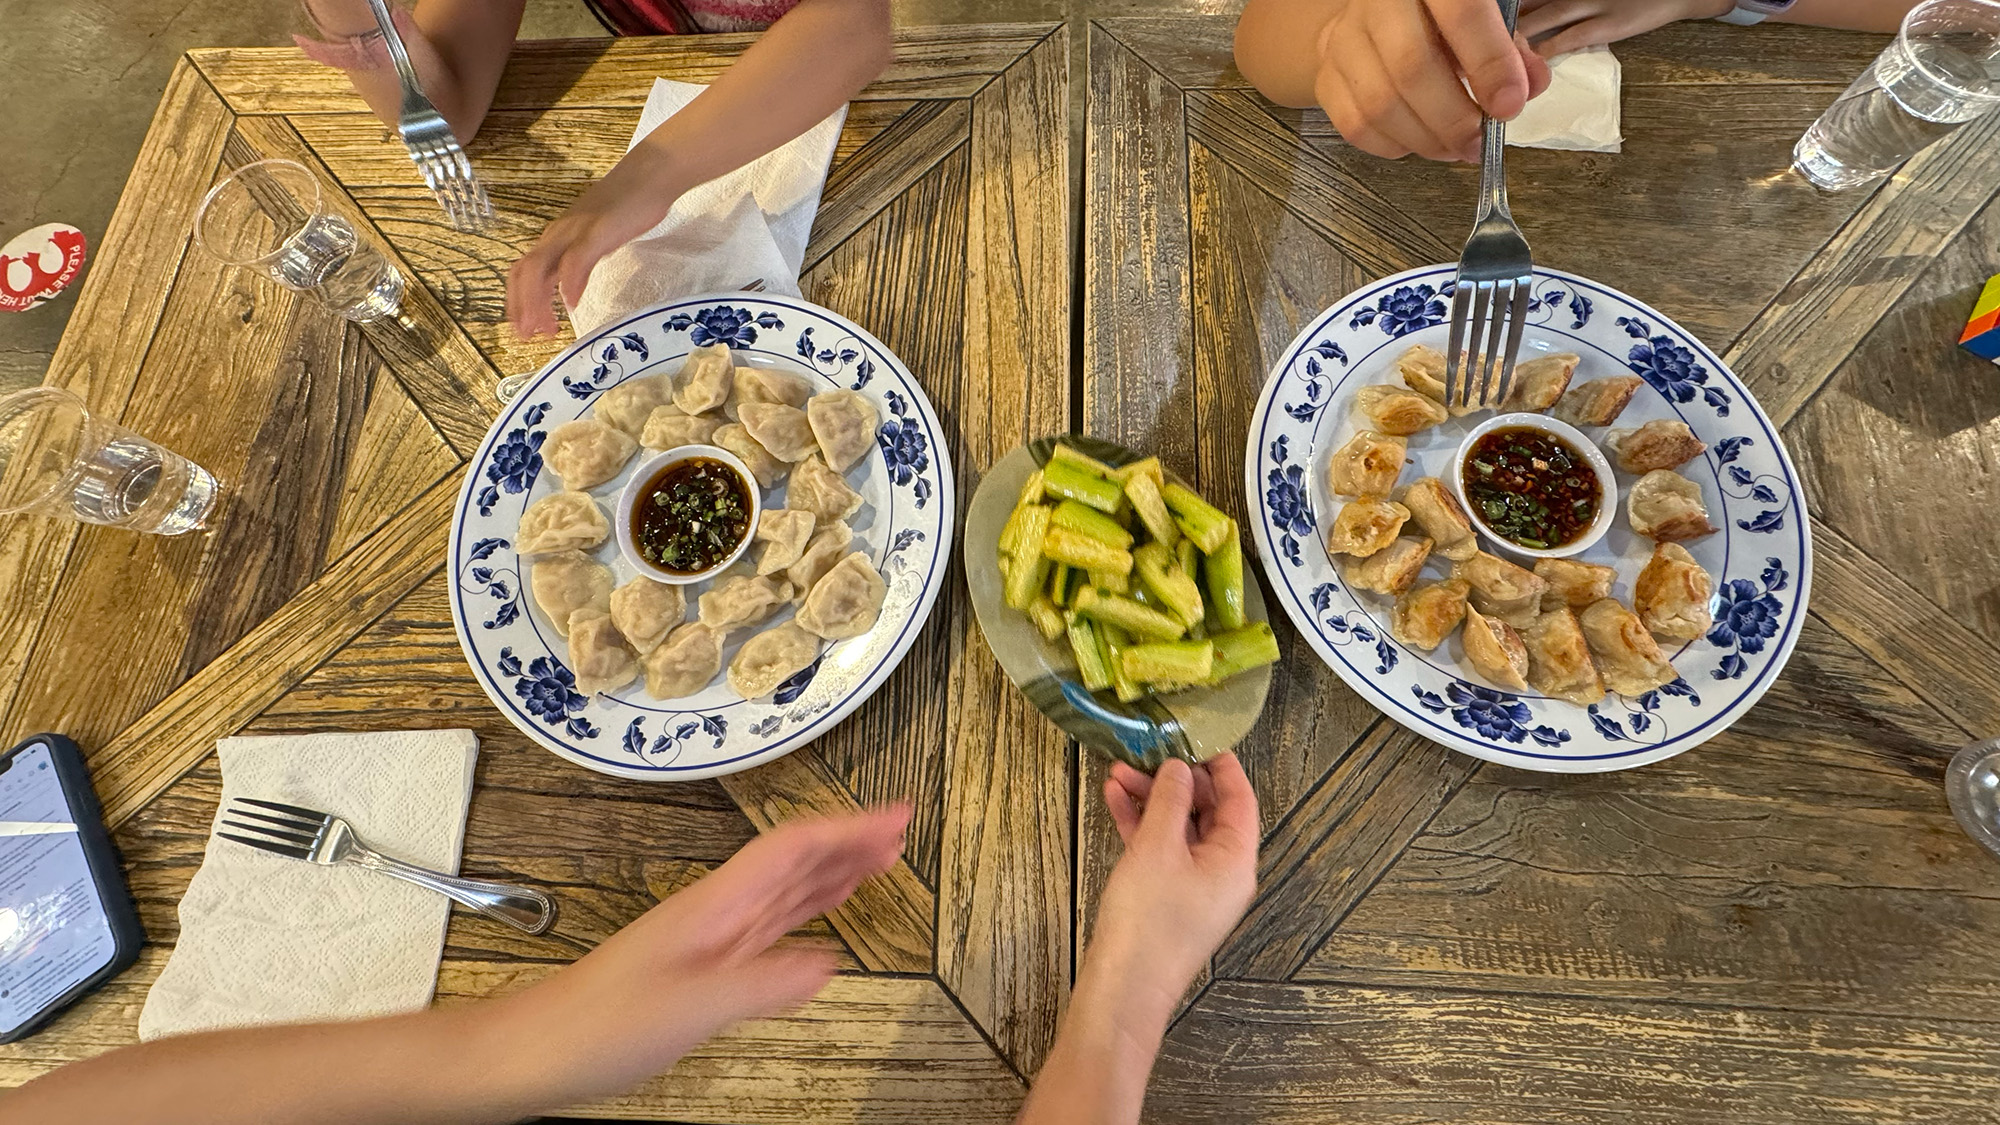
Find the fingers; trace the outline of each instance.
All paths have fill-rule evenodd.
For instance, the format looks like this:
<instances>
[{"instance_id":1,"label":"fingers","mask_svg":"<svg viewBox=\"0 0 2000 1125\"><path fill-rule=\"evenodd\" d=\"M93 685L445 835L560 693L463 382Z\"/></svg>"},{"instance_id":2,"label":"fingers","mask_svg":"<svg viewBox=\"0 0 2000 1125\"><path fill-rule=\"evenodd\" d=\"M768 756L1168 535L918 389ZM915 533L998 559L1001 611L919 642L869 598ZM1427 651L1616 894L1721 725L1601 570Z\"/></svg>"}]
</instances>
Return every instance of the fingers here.
<instances>
[{"instance_id":1,"label":"fingers","mask_svg":"<svg viewBox=\"0 0 2000 1125\"><path fill-rule=\"evenodd\" d=\"M1146 800L1134 846L1142 848L1167 847L1185 847L1188 823L1193 800L1194 786L1191 769L1186 762L1179 759L1168 759L1154 775L1150 793Z\"/></svg>"},{"instance_id":2,"label":"fingers","mask_svg":"<svg viewBox=\"0 0 2000 1125\"><path fill-rule=\"evenodd\" d=\"M1552 82L1552 75L1548 61L1531 46L1526 38L1517 36L1517 45L1529 77L1530 89L1530 100L1546 91Z\"/></svg>"},{"instance_id":3,"label":"fingers","mask_svg":"<svg viewBox=\"0 0 2000 1125\"><path fill-rule=\"evenodd\" d=\"M1204 834L1204 841L1216 840L1231 848L1246 851L1254 858L1260 835L1259 811L1255 793L1237 757L1232 753L1223 753L1204 764L1214 789L1215 805L1211 830Z\"/></svg>"},{"instance_id":4,"label":"fingers","mask_svg":"<svg viewBox=\"0 0 2000 1125\"><path fill-rule=\"evenodd\" d=\"M1517 23L1517 33L1532 41L1566 26L1603 14L1605 0L1549 0L1531 11L1523 11Z\"/></svg>"},{"instance_id":5,"label":"fingers","mask_svg":"<svg viewBox=\"0 0 2000 1125\"><path fill-rule=\"evenodd\" d=\"M1347 60L1348 88L1358 110L1374 128L1392 140L1397 148L1434 160L1452 160L1459 145L1447 143L1426 117L1437 117L1446 128L1462 128L1469 113L1476 126L1476 112L1462 92L1454 96L1450 89L1449 66L1442 56L1426 50L1428 31L1419 21L1412 27L1370 26L1367 46L1354 50ZM1421 60L1403 66L1391 61L1390 54ZM1422 111L1409 100L1412 94L1426 99Z\"/></svg>"},{"instance_id":6,"label":"fingers","mask_svg":"<svg viewBox=\"0 0 2000 1125\"><path fill-rule=\"evenodd\" d=\"M1347 76L1332 66L1322 66L1316 78L1316 96L1331 121L1346 142L1365 152L1388 159L1394 159L1408 154L1411 150L1380 131L1368 116L1362 112L1349 88Z\"/></svg>"},{"instance_id":7,"label":"fingers","mask_svg":"<svg viewBox=\"0 0 2000 1125\"><path fill-rule=\"evenodd\" d=\"M510 268L506 296L507 318L521 337L530 338L555 331L557 327L551 304L556 288L554 270L555 254L545 238Z\"/></svg>"},{"instance_id":8,"label":"fingers","mask_svg":"<svg viewBox=\"0 0 2000 1125\"><path fill-rule=\"evenodd\" d=\"M1141 821L1141 811L1137 800L1113 775L1105 779L1103 790L1104 800L1122 841L1129 847L1132 843Z\"/></svg>"},{"instance_id":9,"label":"fingers","mask_svg":"<svg viewBox=\"0 0 2000 1125\"><path fill-rule=\"evenodd\" d=\"M1530 90L1526 69L1496 5L1487 0L1424 0L1443 40L1471 88L1474 99L1489 115L1504 119L1513 118L1525 106Z\"/></svg>"},{"instance_id":10,"label":"fingers","mask_svg":"<svg viewBox=\"0 0 2000 1125\"><path fill-rule=\"evenodd\" d=\"M839 962L833 950L813 944L772 949L729 972L725 979L715 981L714 999L726 1007L721 1027L740 1021L772 1015L797 1007L815 997L833 977Z\"/></svg>"},{"instance_id":11,"label":"fingers","mask_svg":"<svg viewBox=\"0 0 2000 1125\"><path fill-rule=\"evenodd\" d=\"M709 876L669 900L688 921L700 927L706 948L727 957L759 952L787 932L844 902L864 879L890 869L899 858L910 813L909 805L894 805L847 816L796 821L781 825L751 842Z\"/></svg>"},{"instance_id":12,"label":"fingers","mask_svg":"<svg viewBox=\"0 0 2000 1125\"><path fill-rule=\"evenodd\" d=\"M1585 20L1567 27L1545 39L1536 46L1537 53L1548 59L1589 47L1614 42L1637 32L1623 26L1610 16Z\"/></svg>"}]
</instances>

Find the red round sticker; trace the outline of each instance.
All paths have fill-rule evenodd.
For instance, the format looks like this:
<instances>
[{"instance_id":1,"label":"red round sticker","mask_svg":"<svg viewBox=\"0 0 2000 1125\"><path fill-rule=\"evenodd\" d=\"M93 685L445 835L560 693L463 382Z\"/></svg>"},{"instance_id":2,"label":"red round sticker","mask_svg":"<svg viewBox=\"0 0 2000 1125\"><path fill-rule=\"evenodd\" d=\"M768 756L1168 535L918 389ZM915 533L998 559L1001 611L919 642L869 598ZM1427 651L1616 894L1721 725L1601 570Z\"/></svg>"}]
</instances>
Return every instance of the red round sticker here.
<instances>
[{"instance_id":1,"label":"red round sticker","mask_svg":"<svg viewBox=\"0 0 2000 1125\"><path fill-rule=\"evenodd\" d=\"M77 228L65 224L52 223L33 228L15 237L0 249L0 311L21 312L44 303L65 289L81 271L86 252L85 236Z\"/></svg>"}]
</instances>

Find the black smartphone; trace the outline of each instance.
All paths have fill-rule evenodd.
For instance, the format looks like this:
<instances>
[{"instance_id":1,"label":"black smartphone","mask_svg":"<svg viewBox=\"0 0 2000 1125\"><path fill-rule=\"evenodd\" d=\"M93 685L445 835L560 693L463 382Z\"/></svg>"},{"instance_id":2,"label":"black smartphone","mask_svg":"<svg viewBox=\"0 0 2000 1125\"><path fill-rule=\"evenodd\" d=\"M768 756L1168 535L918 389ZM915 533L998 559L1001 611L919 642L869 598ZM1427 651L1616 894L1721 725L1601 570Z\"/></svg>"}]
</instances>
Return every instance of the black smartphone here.
<instances>
[{"instance_id":1,"label":"black smartphone","mask_svg":"<svg viewBox=\"0 0 2000 1125\"><path fill-rule=\"evenodd\" d=\"M66 1007L134 962L145 938L78 746L60 735L42 734L27 739L0 758L0 1044L32 1034Z\"/></svg>"}]
</instances>

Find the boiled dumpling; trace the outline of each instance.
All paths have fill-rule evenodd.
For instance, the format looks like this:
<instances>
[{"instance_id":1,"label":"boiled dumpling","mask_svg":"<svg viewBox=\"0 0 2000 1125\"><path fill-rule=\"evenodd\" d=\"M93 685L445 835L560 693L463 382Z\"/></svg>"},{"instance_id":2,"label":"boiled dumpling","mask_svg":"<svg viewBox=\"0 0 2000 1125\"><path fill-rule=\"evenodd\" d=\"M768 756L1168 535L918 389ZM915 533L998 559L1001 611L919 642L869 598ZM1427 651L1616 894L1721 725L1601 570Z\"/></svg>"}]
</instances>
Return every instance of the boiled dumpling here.
<instances>
[{"instance_id":1,"label":"boiled dumpling","mask_svg":"<svg viewBox=\"0 0 2000 1125\"><path fill-rule=\"evenodd\" d=\"M660 375L627 379L603 393L596 402L595 416L636 439L640 439L649 417L655 409L671 401L673 388L668 376Z\"/></svg>"},{"instance_id":2,"label":"boiled dumpling","mask_svg":"<svg viewBox=\"0 0 2000 1125\"><path fill-rule=\"evenodd\" d=\"M847 551L852 541L852 530L843 522L837 520L820 528L814 535L799 559L787 569L787 577L801 600L808 596L814 584L839 561Z\"/></svg>"},{"instance_id":3,"label":"boiled dumpling","mask_svg":"<svg viewBox=\"0 0 2000 1125\"><path fill-rule=\"evenodd\" d=\"M593 606L575 612L569 620L568 643L569 664L577 690L587 695L616 690L631 682L639 673L639 663L610 616Z\"/></svg>"},{"instance_id":4,"label":"boiled dumpling","mask_svg":"<svg viewBox=\"0 0 2000 1125\"><path fill-rule=\"evenodd\" d=\"M1412 435L1446 421L1449 416L1444 406L1438 401L1408 389L1386 385L1362 386L1356 393L1354 408L1374 429L1386 434L1402 436Z\"/></svg>"},{"instance_id":5,"label":"boiled dumpling","mask_svg":"<svg viewBox=\"0 0 2000 1125\"><path fill-rule=\"evenodd\" d=\"M786 680L811 665L818 655L820 640L794 622L789 621L754 636L743 645L729 666L728 677L731 686L747 700L769 695Z\"/></svg>"},{"instance_id":6,"label":"boiled dumpling","mask_svg":"<svg viewBox=\"0 0 2000 1125\"><path fill-rule=\"evenodd\" d=\"M1359 432L1331 456L1328 473L1329 487L1336 495L1363 497L1384 497L1393 489L1403 467L1407 454L1406 439L1364 430Z\"/></svg>"},{"instance_id":7,"label":"boiled dumpling","mask_svg":"<svg viewBox=\"0 0 2000 1125\"><path fill-rule=\"evenodd\" d=\"M593 608L608 614L614 579L611 570L579 550L568 550L544 556L534 562L530 569L529 585L537 605L550 620L559 635L567 636L570 619L578 610Z\"/></svg>"},{"instance_id":8,"label":"boiled dumpling","mask_svg":"<svg viewBox=\"0 0 2000 1125\"><path fill-rule=\"evenodd\" d=\"M793 588L789 582L765 576L739 576L722 581L698 599L700 622L722 634L738 628L756 624L768 618L793 597Z\"/></svg>"},{"instance_id":9,"label":"boiled dumpling","mask_svg":"<svg viewBox=\"0 0 2000 1125\"><path fill-rule=\"evenodd\" d=\"M737 419L743 407L753 403L776 403L803 409L812 396L813 382L805 377L775 370L737 366L734 373L734 390L724 412L732 419Z\"/></svg>"},{"instance_id":10,"label":"boiled dumpling","mask_svg":"<svg viewBox=\"0 0 2000 1125\"><path fill-rule=\"evenodd\" d=\"M1643 474L1657 470L1677 468L1703 453L1707 448L1686 423L1678 419L1653 419L1634 429L1614 429L1605 436L1604 446L1620 469L1628 473Z\"/></svg>"},{"instance_id":11,"label":"boiled dumpling","mask_svg":"<svg viewBox=\"0 0 2000 1125\"><path fill-rule=\"evenodd\" d=\"M807 405L810 426L828 466L837 472L844 472L858 461L872 447L880 413L873 403L860 393L849 390L837 390L816 395Z\"/></svg>"},{"instance_id":12,"label":"boiled dumpling","mask_svg":"<svg viewBox=\"0 0 2000 1125\"><path fill-rule=\"evenodd\" d=\"M816 518L812 512L793 509L767 509L762 510L755 538L765 545L757 561L756 572L760 575L774 574L796 563L805 550L816 527Z\"/></svg>"},{"instance_id":13,"label":"boiled dumpling","mask_svg":"<svg viewBox=\"0 0 2000 1125\"><path fill-rule=\"evenodd\" d=\"M1546 611L1563 604L1579 610L1609 596L1617 576L1617 571L1611 567L1560 558L1544 558L1536 562L1533 572L1547 583L1540 607Z\"/></svg>"},{"instance_id":14,"label":"boiled dumpling","mask_svg":"<svg viewBox=\"0 0 2000 1125\"><path fill-rule=\"evenodd\" d=\"M1467 585L1462 579L1451 579L1414 588L1399 596L1392 610L1389 631L1399 642L1426 651L1434 650L1458 627L1466 612Z\"/></svg>"},{"instance_id":15,"label":"boiled dumpling","mask_svg":"<svg viewBox=\"0 0 2000 1125\"><path fill-rule=\"evenodd\" d=\"M1328 535L1327 547L1330 552L1362 557L1370 556L1393 543L1412 513L1402 505L1381 499L1363 498L1348 502L1337 514Z\"/></svg>"},{"instance_id":16,"label":"boiled dumpling","mask_svg":"<svg viewBox=\"0 0 2000 1125\"><path fill-rule=\"evenodd\" d=\"M1634 588L1634 609L1649 630L1655 635L1675 640L1692 641L1701 638L1713 624L1709 603L1713 585L1712 577L1685 548L1675 542L1657 543L1650 559L1637 576Z\"/></svg>"},{"instance_id":17,"label":"boiled dumpling","mask_svg":"<svg viewBox=\"0 0 2000 1125\"><path fill-rule=\"evenodd\" d=\"M674 699L692 695L702 690L722 667L720 640L714 631L699 623L689 623L679 627L649 653L644 661L647 694L657 699Z\"/></svg>"},{"instance_id":18,"label":"boiled dumpling","mask_svg":"<svg viewBox=\"0 0 2000 1125\"><path fill-rule=\"evenodd\" d=\"M1485 616L1467 605L1461 638L1467 660L1477 672L1502 689L1519 692L1529 690L1526 676L1529 669L1529 659L1526 646L1517 630L1506 622Z\"/></svg>"},{"instance_id":19,"label":"boiled dumpling","mask_svg":"<svg viewBox=\"0 0 2000 1125\"><path fill-rule=\"evenodd\" d=\"M1591 605L1579 615L1579 623L1606 687L1611 691L1629 698L1635 698L1678 678L1678 673L1661 654L1658 644L1637 615L1612 598L1604 598Z\"/></svg>"},{"instance_id":20,"label":"boiled dumpling","mask_svg":"<svg viewBox=\"0 0 2000 1125\"><path fill-rule=\"evenodd\" d=\"M850 487L842 476L828 467L820 457L814 455L798 465L793 471L787 494L787 507L812 512L822 525L848 518L862 506L861 495Z\"/></svg>"},{"instance_id":21,"label":"boiled dumpling","mask_svg":"<svg viewBox=\"0 0 2000 1125\"><path fill-rule=\"evenodd\" d=\"M1464 579L1470 584L1470 603L1483 613L1505 620L1519 628L1525 628L1534 620L1539 610L1548 582L1532 572L1489 553L1481 551L1454 565L1451 576Z\"/></svg>"},{"instance_id":22,"label":"boiled dumpling","mask_svg":"<svg viewBox=\"0 0 2000 1125\"><path fill-rule=\"evenodd\" d=\"M797 408L778 403L746 403L740 407L740 420L745 429L777 459L788 462L799 462L811 455L818 446L813 429L805 412Z\"/></svg>"},{"instance_id":23,"label":"boiled dumpling","mask_svg":"<svg viewBox=\"0 0 2000 1125\"><path fill-rule=\"evenodd\" d=\"M1393 498L1408 510L1412 521L1435 542L1434 553L1446 559L1461 561L1477 553L1477 538L1469 519L1451 491L1437 477L1423 477L1395 493Z\"/></svg>"},{"instance_id":24,"label":"boiled dumpling","mask_svg":"<svg viewBox=\"0 0 2000 1125\"><path fill-rule=\"evenodd\" d=\"M1711 534L1717 530L1709 521L1699 484L1670 470L1663 469L1647 472L1630 490L1627 500L1629 522L1634 533L1662 542L1691 540Z\"/></svg>"},{"instance_id":25,"label":"boiled dumpling","mask_svg":"<svg viewBox=\"0 0 2000 1125\"><path fill-rule=\"evenodd\" d=\"M684 413L695 415L720 407L727 401L734 384L734 367L730 350L725 344L717 343L694 348L688 355L675 381L673 401Z\"/></svg>"},{"instance_id":26,"label":"boiled dumpling","mask_svg":"<svg viewBox=\"0 0 2000 1125\"><path fill-rule=\"evenodd\" d=\"M846 555L813 586L797 613L796 621L804 629L826 639L841 639L863 635L874 626L886 596L886 584L865 553L857 551Z\"/></svg>"},{"instance_id":27,"label":"boiled dumpling","mask_svg":"<svg viewBox=\"0 0 2000 1125\"><path fill-rule=\"evenodd\" d=\"M567 550L593 548L602 543L610 533L609 522L595 500L587 493L579 491L564 491L549 495L528 506L519 525L517 552L524 556Z\"/></svg>"},{"instance_id":28,"label":"boiled dumpling","mask_svg":"<svg viewBox=\"0 0 2000 1125\"><path fill-rule=\"evenodd\" d=\"M637 576L612 592L609 605L611 619L637 653L645 656L685 619L685 597L679 586L659 582L646 576Z\"/></svg>"},{"instance_id":29,"label":"boiled dumpling","mask_svg":"<svg viewBox=\"0 0 2000 1125\"><path fill-rule=\"evenodd\" d=\"M1599 703L1605 696L1603 684L1576 616L1568 607L1562 607L1540 615L1522 634L1529 658L1528 682L1537 690L1548 696L1580 705Z\"/></svg>"},{"instance_id":30,"label":"boiled dumpling","mask_svg":"<svg viewBox=\"0 0 2000 1125\"><path fill-rule=\"evenodd\" d=\"M597 419L577 419L555 427L549 434L540 451L545 463L561 480L565 488L572 490L589 489L613 478L621 471L638 446L635 439L623 431Z\"/></svg>"},{"instance_id":31,"label":"boiled dumpling","mask_svg":"<svg viewBox=\"0 0 2000 1125\"><path fill-rule=\"evenodd\" d=\"M750 469L761 487L770 488L785 477L791 466L775 457L751 435L741 423L729 423L714 430L710 440L715 445L735 454Z\"/></svg>"},{"instance_id":32,"label":"boiled dumpling","mask_svg":"<svg viewBox=\"0 0 2000 1125\"><path fill-rule=\"evenodd\" d=\"M716 429L721 425L720 421L709 415L689 415L670 404L657 407L646 420L642 433L642 444L650 449L667 450L685 445L710 443Z\"/></svg>"}]
</instances>

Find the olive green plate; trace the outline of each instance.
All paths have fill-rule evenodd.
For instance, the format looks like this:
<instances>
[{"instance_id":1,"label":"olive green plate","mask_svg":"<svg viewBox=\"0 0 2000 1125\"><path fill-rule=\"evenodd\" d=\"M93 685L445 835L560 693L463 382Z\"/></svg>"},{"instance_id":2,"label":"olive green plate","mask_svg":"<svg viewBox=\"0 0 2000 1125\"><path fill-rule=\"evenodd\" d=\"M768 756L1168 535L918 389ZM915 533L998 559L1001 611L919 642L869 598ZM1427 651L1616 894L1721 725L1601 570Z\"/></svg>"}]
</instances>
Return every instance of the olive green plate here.
<instances>
[{"instance_id":1,"label":"olive green plate","mask_svg":"<svg viewBox=\"0 0 2000 1125\"><path fill-rule=\"evenodd\" d=\"M1216 687L1194 689L1126 704L1111 694L1085 691L1066 643L1047 643L1025 615L1005 606L996 562L998 537L1029 476L1045 463L1058 440L1116 467L1142 458L1141 454L1095 438L1066 436L1046 438L1017 448L1000 459L984 476L968 508L964 545L967 578L977 619L991 649L1012 680L1045 715L1084 745L1150 772L1172 755L1196 763L1232 748L1253 728L1264 706L1272 679L1270 666L1245 672ZM1244 566L1246 616L1255 622L1268 619L1254 566Z\"/></svg>"}]
</instances>

